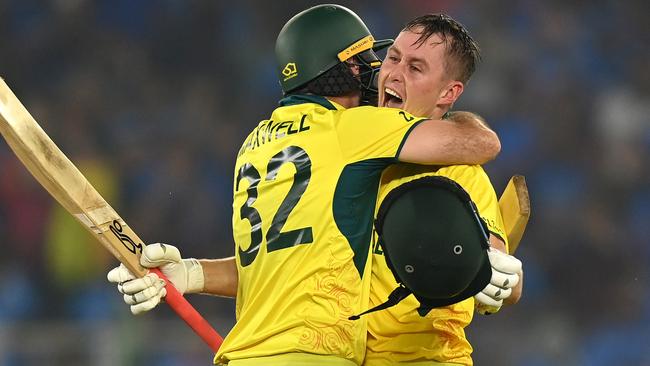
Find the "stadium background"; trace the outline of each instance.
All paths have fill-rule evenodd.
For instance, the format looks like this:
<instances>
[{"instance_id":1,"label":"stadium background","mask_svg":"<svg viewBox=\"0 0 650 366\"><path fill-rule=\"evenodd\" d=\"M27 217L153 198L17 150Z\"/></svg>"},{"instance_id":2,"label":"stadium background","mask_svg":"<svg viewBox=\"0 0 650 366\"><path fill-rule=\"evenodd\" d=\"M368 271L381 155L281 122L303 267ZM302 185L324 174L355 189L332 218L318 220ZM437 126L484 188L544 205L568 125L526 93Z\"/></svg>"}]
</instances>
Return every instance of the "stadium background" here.
<instances>
[{"instance_id":1,"label":"stadium background","mask_svg":"<svg viewBox=\"0 0 650 366\"><path fill-rule=\"evenodd\" d=\"M466 25L483 50L483 61L457 107L481 113L502 138L503 150L498 159L486 166L499 193L513 172L527 175L534 211L518 256L525 262L526 284L522 303L490 317L477 317L468 330L477 365L649 365L650 330L650 95L648 3L641 1L374 1L340 1L361 15L377 38L394 37L405 22L425 12L445 11ZM233 159L245 134L274 107L281 93L274 74L273 46L278 30L291 15L317 2L131 0L0 0L0 72L43 127L146 241L176 244L186 256L215 257L231 255L230 198ZM166 307L135 319L104 275L116 262L80 230L23 169L4 143L0 147L0 365L176 365L209 364L210 352ZM221 333L226 334L234 322L232 299L189 297Z\"/></svg>"}]
</instances>

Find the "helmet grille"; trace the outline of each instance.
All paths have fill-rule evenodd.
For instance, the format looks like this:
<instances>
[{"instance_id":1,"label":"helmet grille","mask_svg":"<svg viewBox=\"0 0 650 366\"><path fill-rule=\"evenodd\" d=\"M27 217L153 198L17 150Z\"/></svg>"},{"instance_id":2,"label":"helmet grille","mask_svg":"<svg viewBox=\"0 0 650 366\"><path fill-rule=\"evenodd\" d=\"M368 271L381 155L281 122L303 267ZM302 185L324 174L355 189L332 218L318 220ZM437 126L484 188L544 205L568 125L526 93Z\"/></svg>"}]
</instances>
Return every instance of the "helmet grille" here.
<instances>
[{"instance_id":1,"label":"helmet grille","mask_svg":"<svg viewBox=\"0 0 650 366\"><path fill-rule=\"evenodd\" d=\"M325 96L339 96L347 94L351 92L360 90L360 81L353 75L349 65L343 62L344 63L339 63L303 87L294 92L298 94L311 94Z\"/></svg>"}]
</instances>

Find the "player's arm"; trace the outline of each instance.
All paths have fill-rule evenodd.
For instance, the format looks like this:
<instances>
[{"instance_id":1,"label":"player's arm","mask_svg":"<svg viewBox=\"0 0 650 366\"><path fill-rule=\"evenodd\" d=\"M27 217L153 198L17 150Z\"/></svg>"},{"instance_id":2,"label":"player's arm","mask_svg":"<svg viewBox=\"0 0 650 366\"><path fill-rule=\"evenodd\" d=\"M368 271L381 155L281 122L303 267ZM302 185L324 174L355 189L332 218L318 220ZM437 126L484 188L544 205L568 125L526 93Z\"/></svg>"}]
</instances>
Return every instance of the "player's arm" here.
<instances>
[{"instance_id":1,"label":"player's arm","mask_svg":"<svg viewBox=\"0 0 650 366\"><path fill-rule=\"evenodd\" d=\"M233 257L218 259L201 259L199 261L203 269L204 277L204 286L202 292L200 293L218 296L229 297L236 297L238 282L238 272L234 255Z\"/></svg>"},{"instance_id":2,"label":"player's arm","mask_svg":"<svg viewBox=\"0 0 650 366\"><path fill-rule=\"evenodd\" d=\"M159 268L181 294L190 293L198 293L229 297L237 296L238 274L234 257L219 259L208 259L182 258L179 249L173 246L158 243L146 246L140 258L140 264L146 268ZM130 307L133 314L138 314L146 312L156 307L167 294L164 285L164 281L160 280L156 274L150 273L140 278L135 277L123 264L111 270L107 275L109 282L116 283L119 291L124 295L124 300Z\"/></svg>"},{"instance_id":3,"label":"player's arm","mask_svg":"<svg viewBox=\"0 0 650 366\"><path fill-rule=\"evenodd\" d=\"M495 158L501 148L500 142L495 132L490 129L481 117L469 112L454 112L448 119L424 121L414 128L407 138L398 157L399 161L423 164L449 165L458 164L483 164Z\"/></svg>"}]
</instances>

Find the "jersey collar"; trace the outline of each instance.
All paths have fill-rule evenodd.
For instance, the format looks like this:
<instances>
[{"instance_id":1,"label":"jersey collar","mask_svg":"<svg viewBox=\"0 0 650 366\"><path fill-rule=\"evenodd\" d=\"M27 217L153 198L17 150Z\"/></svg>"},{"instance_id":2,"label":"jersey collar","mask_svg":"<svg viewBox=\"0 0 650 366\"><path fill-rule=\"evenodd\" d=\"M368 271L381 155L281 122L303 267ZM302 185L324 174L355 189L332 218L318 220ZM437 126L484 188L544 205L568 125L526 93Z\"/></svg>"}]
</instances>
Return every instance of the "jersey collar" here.
<instances>
[{"instance_id":1,"label":"jersey collar","mask_svg":"<svg viewBox=\"0 0 650 366\"><path fill-rule=\"evenodd\" d=\"M325 98L325 97L315 95L299 94L294 95L290 95L280 100L279 105L282 106L288 106L301 104L308 103L314 103L322 106L330 110L338 110L345 109L340 105Z\"/></svg>"}]
</instances>

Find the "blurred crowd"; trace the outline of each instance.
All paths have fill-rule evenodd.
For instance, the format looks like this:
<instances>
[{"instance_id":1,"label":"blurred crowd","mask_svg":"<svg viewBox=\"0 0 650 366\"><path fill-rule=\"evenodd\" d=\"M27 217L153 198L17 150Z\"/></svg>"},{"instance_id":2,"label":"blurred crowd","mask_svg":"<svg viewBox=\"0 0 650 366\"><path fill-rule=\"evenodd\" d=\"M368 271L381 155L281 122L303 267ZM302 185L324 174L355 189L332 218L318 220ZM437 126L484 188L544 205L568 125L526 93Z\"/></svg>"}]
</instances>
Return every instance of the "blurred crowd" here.
<instances>
[{"instance_id":1,"label":"blurred crowd","mask_svg":"<svg viewBox=\"0 0 650 366\"><path fill-rule=\"evenodd\" d=\"M503 146L501 155L485 167L499 193L513 174L526 175L532 203L532 216L518 255L524 263L526 281L522 303L490 317L477 316L468 331L478 365L650 365L650 102L650 28L647 21L650 5L642 1L467 1L339 1L362 16L377 38L394 37L409 19L428 12L446 12L464 24L482 47L483 60L456 108L480 113L499 134ZM273 49L276 35L290 16L318 2L136 0L0 0L0 74L48 133L145 241L176 244L187 257L232 256L231 217L232 176L236 152L247 133L274 108L282 94L276 79ZM38 324L41 333L57 336L56 322L83 328L106 323L134 329L147 321L132 317L117 292L106 283L105 274L117 262L76 224L29 175L4 143L0 143L0 326L0 365L34 364L39 350L7 352L20 329ZM225 334L234 321L233 300L190 298ZM48 364L96 364L90 351L62 347L47 355ZM120 364L148 360L135 346ZM170 311L146 316L166 324ZM172 364L173 354L161 364Z\"/></svg>"}]
</instances>

